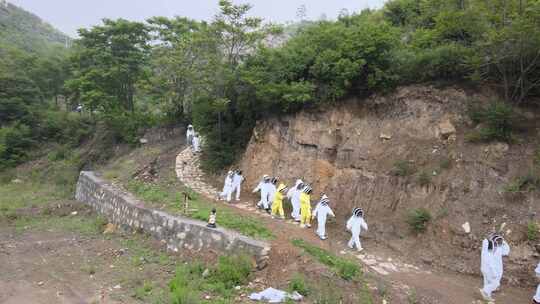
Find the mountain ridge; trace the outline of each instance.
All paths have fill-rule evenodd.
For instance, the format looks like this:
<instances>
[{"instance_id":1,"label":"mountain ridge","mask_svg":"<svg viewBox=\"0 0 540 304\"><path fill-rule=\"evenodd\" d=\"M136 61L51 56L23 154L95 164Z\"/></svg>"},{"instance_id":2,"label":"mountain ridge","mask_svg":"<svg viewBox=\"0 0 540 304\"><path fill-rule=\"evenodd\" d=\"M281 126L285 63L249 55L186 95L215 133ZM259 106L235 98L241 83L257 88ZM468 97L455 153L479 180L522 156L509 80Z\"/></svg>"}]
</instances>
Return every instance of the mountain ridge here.
<instances>
[{"instance_id":1,"label":"mountain ridge","mask_svg":"<svg viewBox=\"0 0 540 304\"><path fill-rule=\"evenodd\" d=\"M15 46L29 52L38 52L51 47L65 45L70 42L72 38L58 30L35 14L4 0L0 0L0 43Z\"/></svg>"}]
</instances>

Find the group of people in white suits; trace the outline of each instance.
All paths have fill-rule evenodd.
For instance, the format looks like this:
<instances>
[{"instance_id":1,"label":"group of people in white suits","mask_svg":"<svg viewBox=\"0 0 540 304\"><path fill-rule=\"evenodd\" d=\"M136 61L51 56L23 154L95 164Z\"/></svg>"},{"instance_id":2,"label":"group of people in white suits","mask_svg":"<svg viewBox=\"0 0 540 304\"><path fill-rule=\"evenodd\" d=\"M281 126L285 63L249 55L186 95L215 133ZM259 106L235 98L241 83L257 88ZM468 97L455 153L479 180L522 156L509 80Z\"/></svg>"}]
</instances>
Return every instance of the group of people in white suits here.
<instances>
[{"instance_id":1,"label":"group of people in white suits","mask_svg":"<svg viewBox=\"0 0 540 304\"><path fill-rule=\"evenodd\" d=\"M231 202L233 193L236 193L236 201L240 201L241 187L242 182L243 184L244 178L242 175L242 171L238 169L233 171L229 171L225 179L225 180L222 192L218 196L218 200L226 200L227 202Z\"/></svg>"},{"instance_id":2,"label":"group of people in white suits","mask_svg":"<svg viewBox=\"0 0 540 304\"><path fill-rule=\"evenodd\" d=\"M285 184L281 183L278 186L279 178L264 175L253 191L255 193L260 192L260 199L257 205L260 209L264 209L274 217L285 218L282 205L285 197L290 201L292 211L290 215L293 220L300 223L300 227L305 228L310 228L312 219L317 219L317 226L316 233L320 239L324 240L328 238L326 231L326 224L328 216L335 217L334 213L330 206L330 198L323 193L312 212L311 195L313 190L311 186L300 179L296 180L293 187L287 188ZM351 239L348 244L351 249L355 248L359 251L363 250L360 240L360 235L362 230L367 230L368 226L364 219L364 211L360 208L355 208L350 218L346 223L346 227L351 233Z\"/></svg>"}]
</instances>

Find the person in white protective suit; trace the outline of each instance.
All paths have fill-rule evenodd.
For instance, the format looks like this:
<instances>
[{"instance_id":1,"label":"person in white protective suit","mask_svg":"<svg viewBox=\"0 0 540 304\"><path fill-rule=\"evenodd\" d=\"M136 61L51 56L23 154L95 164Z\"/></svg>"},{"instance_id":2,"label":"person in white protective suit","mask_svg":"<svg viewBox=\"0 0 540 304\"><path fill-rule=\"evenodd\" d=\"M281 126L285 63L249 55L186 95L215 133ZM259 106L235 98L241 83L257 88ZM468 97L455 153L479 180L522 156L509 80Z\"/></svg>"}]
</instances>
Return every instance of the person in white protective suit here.
<instances>
[{"instance_id":1,"label":"person in white protective suit","mask_svg":"<svg viewBox=\"0 0 540 304\"><path fill-rule=\"evenodd\" d=\"M536 293L534 297L533 298L533 303L536 304L540 304L540 283L537 287ZM538 281L539 279L540 281L540 264L539 262L535 270L536 276Z\"/></svg>"},{"instance_id":2,"label":"person in white protective suit","mask_svg":"<svg viewBox=\"0 0 540 304\"><path fill-rule=\"evenodd\" d=\"M352 249L355 247L359 252L363 250L360 240L360 234L363 229L368 231L368 227L363 217L365 212L360 208L354 208L352 214L351 218L347 221L346 228L350 231L352 235L350 240L348 243L348 247Z\"/></svg>"},{"instance_id":3,"label":"person in white protective suit","mask_svg":"<svg viewBox=\"0 0 540 304\"><path fill-rule=\"evenodd\" d=\"M277 184L279 180L277 177L274 177L270 179L270 182L268 186L268 195L269 197L268 202L269 207L267 211L267 212L272 210L271 209L277 190Z\"/></svg>"},{"instance_id":4,"label":"person in white protective suit","mask_svg":"<svg viewBox=\"0 0 540 304\"><path fill-rule=\"evenodd\" d=\"M327 217L329 215L333 217L335 217L335 215L329 206L329 199L326 195L322 195L320 202L317 205L313 213L313 218L317 217L318 226L316 234L321 238L319 239L323 240L327 239L325 228Z\"/></svg>"},{"instance_id":5,"label":"person in white protective suit","mask_svg":"<svg viewBox=\"0 0 540 304\"><path fill-rule=\"evenodd\" d=\"M192 125L190 125L192 124L188 125L186 133L186 140L187 144L191 146L193 144L193 140L195 133L195 131Z\"/></svg>"},{"instance_id":6,"label":"person in white protective suit","mask_svg":"<svg viewBox=\"0 0 540 304\"><path fill-rule=\"evenodd\" d=\"M200 138L198 134L196 133L195 133L192 140L192 145L193 151L197 153L201 151L200 148Z\"/></svg>"},{"instance_id":7,"label":"person in white protective suit","mask_svg":"<svg viewBox=\"0 0 540 304\"><path fill-rule=\"evenodd\" d=\"M234 175L233 171L229 171L225 179L224 184L223 191L219 194L220 199L226 199L228 203L229 201L230 203L231 199L233 188L233 179Z\"/></svg>"},{"instance_id":8,"label":"person in white protective suit","mask_svg":"<svg viewBox=\"0 0 540 304\"><path fill-rule=\"evenodd\" d=\"M269 198L270 182L270 178L268 175L264 175L262 179L255 189L254 188L253 193L259 192L260 190L260 200L257 205L259 208L267 210L269 209L269 201L268 203Z\"/></svg>"},{"instance_id":9,"label":"person in white protective suit","mask_svg":"<svg viewBox=\"0 0 540 304\"><path fill-rule=\"evenodd\" d=\"M240 201L241 185L243 182L245 178L243 177L242 172L241 170L237 169L235 172L233 179L233 191L236 192L236 201Z\"/></svg>"},{"instance_id":10,"label":"person in white protective suit","mask_svg":"<svg viewBox=\"0 0 540 304\"><path fill-rule=\"evenodd\" d=\"M506 242L500 234L492 234L482 241L481 264L481 271L483 275L484 284L483 288L479 290L484 300L489 301L493 301L492 294L500 285L503 273L503 256L509 256L510 248Z\"/></svg>"},{"instance_id":11,"label":"person in white protective suit","mask_svg":"<svg viewBox=\"0 0 540 304\"><path fill-rule=\"evenodd\" d=\"M290 188L287 193L286 195L290 202L291 202L292 208L291 216L295 221L299 222L300 220L300 204L299 195L304 186L303 180L299 179L295 182L295 186Z\"/></svg>"}]
</instances>

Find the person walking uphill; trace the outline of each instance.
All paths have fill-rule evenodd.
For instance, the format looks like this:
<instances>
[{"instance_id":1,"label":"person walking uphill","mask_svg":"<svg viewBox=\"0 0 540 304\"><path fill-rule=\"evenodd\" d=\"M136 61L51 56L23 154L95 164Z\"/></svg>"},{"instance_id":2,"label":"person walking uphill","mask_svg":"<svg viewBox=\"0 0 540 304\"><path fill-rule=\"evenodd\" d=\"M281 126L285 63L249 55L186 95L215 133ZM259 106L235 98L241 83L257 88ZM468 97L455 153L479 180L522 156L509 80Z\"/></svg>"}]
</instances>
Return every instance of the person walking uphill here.
<instances>
[{"instance_id":1,"label":"person walking uphill","mask_svg":"<svg viewBox=\"0 0 540 304\"><path fill-rule=\"evenodd\" d=\"M540 304L540 283L537 287L536 293L534 297L533 298L533 303L536 304ZM536 266L535 273L538 281L539 279L540 281L540 263L538 263L537 268Z\"/></svg>"},{"instance_id":2,"label":"person walking uphill","mask_svg":"<svg viewBox=\"0 0 540 304\"><path fill-rule=\"evenodd\" d=\"M496 233L490 235L482 241L481 264L481 271L483 275L484 285L479 291L484 300L489 301L493 301L492 294L500 285L503 274L503 256L509 256L510 249L508 245L501 235Z\"/></svg>"},{"instance_id":3,"label":"person walking uphill","mask_svg":"<svg viewBox=\"0 0 540 304\"><path fill-rule=\"evenodd\" d=\"M312 192L312 188L308 185L306 185L300 194L300 216L301 220L300 223L301 223L300 227L303 228L307 227L310 228L311 226L310 222L311 218L311 205L310 196Z\"/></svg>"},{"instance_id":4,"label":"person walking uphill","mask_svg":"<svg viewBox=\"0 0 540 304\"><path fill-rule=\"evenodd\" d=\"M287 187L282 183L277 187L277 191L274 195L274 199L272 205L272 213L271 211L272 218L275 218L279 213L279 218L284 219L285 219L283 207L283 201L284 195L287 190Z\"/></svg>"},{"instance_id":5,"label":"person walking uphill","mask_svg":"<svg viewBox=\"0 0 540 304\"><path fill-rule=\"evenodd\" d=\"M270 182L270 178L268 175L264 175L262 179L255 189L251 192L255 193L259 191L260 191L260 200L257 205L257 207L267 210L267 212L270 212L269 206L269 202Z\"/></svg>"},{"instance_id":6,"label":"person walking uphill","mask_svg":"<svg viewBox=\"0 0 540 304\"><path fill-rule=\"evenodd\" d=\"M231 199L233 188L233 181L234 173L231 171L229 171L225 179L224 184L223 191L219 194L219 198L222 199L226 199L228 203L229 201L230 203Z\"/></svg>"},{"instance_id":7,"label":"person walking uphill","mask_svg":"<svg viewBox=\"0 0 540 304\"><path fill-rule=\"evenodd\" d=\"M291 216L296 222L300 222L300 195L304 187L304 184L302 180L298 179L296 182L295 186L290 189L287 193L287 197L288 197L291 203L292 207L292 211Z\"/></svg>"},{"instance_id":8,"label":"person walking uphill","mask_svg":"<svg viewBox=\"0 0 540 304\"><path fill-rule=\"evenodd\" d=\"M352 213L351 218L347 221L346 228L350 231L352 235L350 240L348 243L348 247L352 249L356 247L357 251L359 252L363 250L360 240L360 234L362 229L368 230L368 226L363 217L365 212L360 208L355 208Z\"/></svg>"},{"instance_id":9,"label":"person walking uphill","mask_svg":"<svg viewBox=\"0 0 540 304\"><path fill-rule=\"evenodd\" d=\"M192 125L190 125L192 124L188 125L186 133L186 141L189 146L191 146L193 144L193 140L195 133L195 131Z\"/></svg>"},{"instance_id":10,"label":"person walking uphill","mask_svg":"<svg viewBox=\"0 0 540 304\"><path fill-rule=\"evenodd\" d=\"M329 206L329 199L326 195L322 195L320 202L317 205L313 213L313 220L316 216L318 225L317 230L317 235L323 240L327 239L325 228L327 217L329 215L335 218L335 215Z\"/></svg>"},{"instance_id":11,"label":"person walking uphill","mask_svg":"<svg viewBox=\"0 0 540 304\"><path fill-rule=\"evenodd\" d=\"M241 170L237 169L235 172L233 179L233 192L236 192L236 201L240 201L241 185L243 183L244 179L243 175Z\"/></svg>"}]
</instances>

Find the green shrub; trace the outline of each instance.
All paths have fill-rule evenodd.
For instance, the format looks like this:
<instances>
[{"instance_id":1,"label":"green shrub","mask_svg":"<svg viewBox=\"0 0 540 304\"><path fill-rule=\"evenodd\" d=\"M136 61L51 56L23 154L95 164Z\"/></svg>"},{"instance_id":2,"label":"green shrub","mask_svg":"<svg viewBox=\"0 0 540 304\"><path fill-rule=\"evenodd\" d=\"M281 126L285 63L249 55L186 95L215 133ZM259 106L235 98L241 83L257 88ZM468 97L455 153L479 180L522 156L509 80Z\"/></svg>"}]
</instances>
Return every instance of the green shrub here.
<instances>
[{"instance_id":1,"label":"green shrub","mask_svg":"<svg viewBox=\"0 0 540 304\"><path fill-rule=\"evenodd\" d=\"M413 167L408 161L404 160L399 160L394 163L394 166L391 172L393 175L403 177L407 176L412 175L415 171Z\"/></svg>"},{"instance_id":2,"label":"green shrub","mask_svg":"<svg viewBox=\"0 0 540 304\"><path fill-rule=\"evenodd\" d=\"M318 260L322 263L328 266L334 270L340 277L346 280L350 280L354 279L362 273L358 264L352 261L337 256L325 250L307 243L304 241L299 239L295 239L292 241L293 245L294 245L305 250L309 254Z\"/></svg>"},{"instance_id":3,"label":"green shrub","mask_svg":"<svg viewBox=\"0 0 540 304\"><path fill-rule=\"evenodd\" d=\"M530 191L540 187L540 178L536 177L534 174L530 173L529 174L517 178L504 187L503 191L510 193L514 193L524 191Z\"/></svg>"},{"instance_id":4,"label":"green shrub","mask_svg":"<svg viewBox=\"0 0 540 304\"><path fill-rule=\"evenodd\" d=\"M446 169L444 170L450 169L452 165L452 161L451 158L447 157L445 157L441 159L439 163L439 167L441 170Z\"/></svg>"},{"instance_id":5,"label":"green shrub","mask_svg":"<svg viewBox=\"0 0 540 304\"><path fill-rule=\"evenodd\" d=\"M469 116L473 122L483 125L478 129L472 132L467 135L466 139L471 142L490 141L499 140L497 141L513 142L513 133L515 122L515 112L510 104L498 101L494 101L486 107L471 106L468 111Z\"/></svg>"},{"instance_id":6,"label":"green shrub","mask_svg":"<svg viewBox=\"0 0 540 304\"><path fill-rule=\"evenodd\" d=\"M423 208L418 208L410 211L407 217L407 222L409 225L412 231L416 233L420 233L424 232L427 228L427 226L430 221L432 217L430 213L427 209Z\"/></svg>"},{"instance_id":7,"label":"green shrub","mask_svg":"<svg viewBox=\"0 0 540 304\"><path fill-rule=\"evenodd\" d=\"M210 277L210 281L215 283L219 283L223 284L226 289L231 289L238 285L246 283L248 277L252 269L252 263L250 258L246 256L242 255L236 256L221 256L218 261L218 263L211 276Z\"/></svg>"},{"instance_id":8,"label":"green shrub","mask_svg":"<svg viewBox=\"0 0 540 304\"><path fill-rule=\"evenodd\" d=\"M534 221L530 221L527 226L527 237L529 241L533 242L538 240L539 238L539 225Z\"/></svg>"},{"instance_id":9,"label":"green shrub","mask_svg":"<svg viewBox=\"0 0 540 304\"><path fill-rule=\"evenodd\" d=\"M431 174L425 171L422 171L418 176L417 180L419 185L423 187L427 186L431 184Z\"/></svg>"},{"instance_id":10,"label":"green shrub","mask_svg":"<svg viewBox=\"0 0 540 304\"><path fill-rule=\"evenodd\" d=\"M288 291L292 293L293 292L295 291L304 296L308 296L310 292L310 288L307 283L306 280L305 276L304 276L300 274L295 274L289 283L288 287Z\"/></svg>"},{"instance_id":11,"label":"green shrub","mask_svg":"<svg viewBox=\"0 0 540 304\"><path fill-rule=\"evenodd\" d=\"M16 124L12 126L0 127L0 169L4 169L18 164L26 160L28 151L33 144L31 129L27 125L21 124Z\"/></svg>"},{"instance_id":12,"label":"green shrub","mask_svg":"<svg viewBox=\"0 0 540 304\"><path fill-rule=\"evenodd\" d=\"M190 265L183 265L178 267L174 277L169 284L169 289L171 293L170 297L173 304L196 304L200 303L200 291L199 286L202 274L204 268L198 263Z\"/></svg>"}]
</instances>

